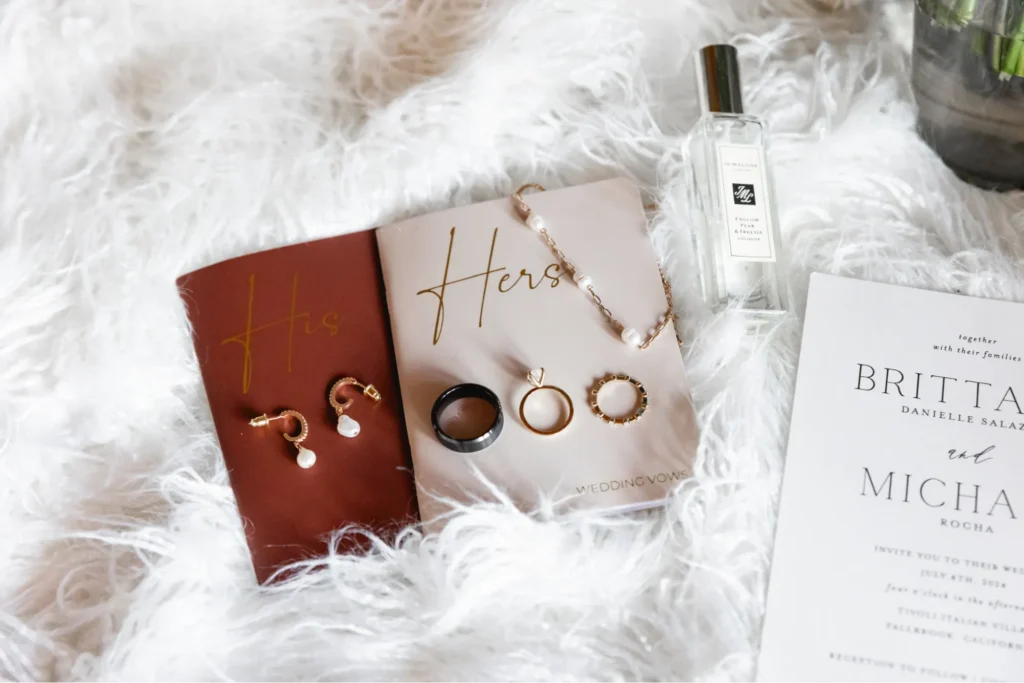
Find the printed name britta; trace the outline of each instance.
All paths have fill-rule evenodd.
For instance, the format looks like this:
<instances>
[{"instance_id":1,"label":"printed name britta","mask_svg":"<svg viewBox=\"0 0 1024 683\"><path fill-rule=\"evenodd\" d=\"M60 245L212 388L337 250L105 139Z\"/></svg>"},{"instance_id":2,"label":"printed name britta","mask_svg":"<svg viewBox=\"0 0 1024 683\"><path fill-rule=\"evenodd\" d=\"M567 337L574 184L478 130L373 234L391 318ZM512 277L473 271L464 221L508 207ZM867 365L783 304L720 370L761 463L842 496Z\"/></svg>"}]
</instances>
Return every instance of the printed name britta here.
<instances>
[{"instance_id":1,"label":"printed name britta","mask_svg":"<svg viewBox=\"0 0 1024 683\"><path fill-rule=\"evenodd\" d=\"M1024 417L1019 420L1013 419L1013 415L1024 416L1016 389L1009 385L1001 385L974 379L919 372L906 372L898 368L886 367L878 368L866 363L857 363L857 374L855 390L893 396L929 404L931 408L907 403L900 407L902 414L1024 432ZM980 409L1002 414L998 416L978 416L957 411L956 409Z\"/></svg>"},{"instance_id":2,"label":"printed name britta","mask_svg":"<svg viewBox=\"0 0 1024 683\"><path fill-rule=\"evenodd\" d=\"M1013 386L1006 385L997 386L992 383L973 379L918 372L906 372L897 368L884 367L878 372L874 366L864 363L858 363L858 374L855 389L868 392L879 390L881 394L941 404L951 404L963 407L983 408L997 412L1013 410L1017 415L1024 415Z\"/></svg>"}]
</instances>

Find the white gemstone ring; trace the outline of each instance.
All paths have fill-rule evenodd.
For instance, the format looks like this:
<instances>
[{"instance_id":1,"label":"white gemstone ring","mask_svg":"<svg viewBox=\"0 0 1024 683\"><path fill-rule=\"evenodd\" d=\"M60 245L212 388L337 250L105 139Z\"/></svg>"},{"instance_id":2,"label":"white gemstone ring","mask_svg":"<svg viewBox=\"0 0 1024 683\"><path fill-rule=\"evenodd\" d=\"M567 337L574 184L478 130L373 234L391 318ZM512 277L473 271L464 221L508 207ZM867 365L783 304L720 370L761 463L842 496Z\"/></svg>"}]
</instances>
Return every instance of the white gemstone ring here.
<instances>
[{"instance_id":1,"label":"white gemstone ring","mask_svg":"<svg viewBox=\"0 0 1024 683\"><path fill-rule=\"evenodd\" d=\"M574 407L571 399L565 391L558 387L544 384L545 374L544 367L529 371L526 378L533 388L528 391L521 401L519 411L521 421L533 433L546 436L556 434L564 430L574 418ZM526 404L531 395L542 390L554 391L562 397L568 406L568 414L563 422L550 429L539 429L530 424L526 416Z\"/></svg>"}]
</instances>

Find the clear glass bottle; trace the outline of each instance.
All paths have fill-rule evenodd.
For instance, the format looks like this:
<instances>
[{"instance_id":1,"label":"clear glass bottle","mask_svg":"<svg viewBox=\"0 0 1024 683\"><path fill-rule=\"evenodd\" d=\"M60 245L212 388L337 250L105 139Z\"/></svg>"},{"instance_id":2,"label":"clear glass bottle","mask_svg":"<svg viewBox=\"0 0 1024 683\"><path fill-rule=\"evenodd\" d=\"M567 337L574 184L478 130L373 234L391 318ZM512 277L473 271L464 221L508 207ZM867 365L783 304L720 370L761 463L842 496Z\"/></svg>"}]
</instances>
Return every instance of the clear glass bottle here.
<instances>
[{"instance_id":1,"label":"clear glass bottle","mask_svg":"<svg viewBox=\"0 0 1024 683\"><path fill-rule=\"evenodd\" d=\"M766 161L766 126L758 117L743 113L738 60L735 47L727 45L711 45L700 50L696 57L697 79L703 114L688 137L691 166L691 204L702 291L707 304L716 312L732 305L744 310L766 314L781 313L788 309L788 293L781 277L782 268L781 247L774 197Z\"/></svg>"}]
</instances>

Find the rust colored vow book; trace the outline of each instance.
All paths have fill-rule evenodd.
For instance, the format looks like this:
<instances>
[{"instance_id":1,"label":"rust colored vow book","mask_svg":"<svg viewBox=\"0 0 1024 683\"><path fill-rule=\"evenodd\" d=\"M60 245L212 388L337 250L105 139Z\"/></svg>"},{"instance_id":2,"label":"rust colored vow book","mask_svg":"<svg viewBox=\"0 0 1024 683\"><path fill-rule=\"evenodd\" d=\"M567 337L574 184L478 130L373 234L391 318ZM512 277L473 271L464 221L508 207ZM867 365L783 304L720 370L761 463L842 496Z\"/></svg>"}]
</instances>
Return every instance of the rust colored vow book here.
<instances>
[{"instance_id":1,"label":"rust colored vow book","mask_svg":"<svg viewBox=\"0 0 1024 683\"><path fill-rule=\"evenodd\" d=\"M261 584L284 564L324 553L329 532L353 524L387 536L416 519L416 503L384 291L374 235L368 231L270 250L218 263L181 277L178 282L194 332L195 346L216 429L244 525L257 578ZM337 417L327 400L333 382L346 375L377 387L383 399L377 404L350 386L340 397L354 399L346 414L361 424L360 434L350 439L337 433ZM307 470L297 466L295 446L283 438L284 432L298 433L296 421L279 420L258 428L250 426L249 420L264 413L272 416L287 408L301 412L309 422L309 435L302 445L316 453L316 464ZM358 550L360 541L353 537L347 550Z\"/></svg>"}]
</instances>

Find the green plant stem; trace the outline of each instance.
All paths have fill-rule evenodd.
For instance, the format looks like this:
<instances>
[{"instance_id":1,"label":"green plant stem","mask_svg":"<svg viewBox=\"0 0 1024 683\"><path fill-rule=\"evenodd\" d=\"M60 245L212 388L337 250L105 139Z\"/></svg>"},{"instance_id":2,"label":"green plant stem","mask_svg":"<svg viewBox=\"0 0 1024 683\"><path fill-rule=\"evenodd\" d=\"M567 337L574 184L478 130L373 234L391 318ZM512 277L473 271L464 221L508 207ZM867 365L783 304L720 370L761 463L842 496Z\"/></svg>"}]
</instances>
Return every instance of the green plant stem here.
<instances>
[{"instance_id":1,"label":"green plant stem","mask_svg":"<svg viewBox=\"0 0 1024 683\"><path fill-rule=\"evenodd\" d=\"M1005 76L1008 78L1014 74L1018 66L1022 46L1024 46L1024 39L1019 36L1015 36L1011 41L1002 60L999 68L1001 80Z\"/></svg>"},{"instance_id":2,"label":"green plant stem","mask_svg":"<svg viewBox=\"0 0 1024 683\"><path fill-rule=\"evenodd\" d=\"M1001 36L994 34L990 34L990 47L991 65L993 70L999 71L1003 62L1003 40Z\"/></svg>"},{"instance_id":3,"label":"green plant stem","mask_svg":"<svg viewBox=\"0 0 1024 683\"><path fill-rule=\"evenodd\" d=\"M968 25L973 19L977 4L977 0L959 0L954 11L953 20L959 26L963 27Z\"/></svg>"},{"instance_id":4,"label":"green plant stem","mask_svg":"<svg viewBox=\"0 0 1024 683\"><path fill-rule=\"evenodd\" d=\"M1024 75L1024 54L1021 53L1024 48L1024 13L1018 19L1016 28L1002 59L999 70L1001 80L1006 80L1015 75Z\"/></svg>"},{"instance_id":5,"label":"green plant stem","mask_svg":"<svg viewBox=\"0 0 1024 683\"><path fill-rule=\"evenodd\" d=\"M942 0L918 0L921 9L934 23L947 28L950 26L950 20L951 12Z\"/></svg>"},{"instance_id":6,"label":"green plant stem","mask_svg":"<svg viewBox=\"0 0 1024 683\"><path fill-rule=\"evenodd\" d=\"M1009 36L1005 36L1009 16L1001 17L1002 21L991 31L986 31L988 39L988 60L993 70L999 72L1001 80L1007 80L1014 76L1024 77L1024 0L1008 0L1007 4L1002 5L1004 15L1012 15L1011 7L1016 7L1019 12L1015 30ZM917 0L920 6L932 19L936 23L947 28L958 30L971 25L977 10L978 0L952 0L948 3L943 0ZM985 35L979 32L971 37L971 51L980 55L985 53Z\"/></svg>"},{"instance_id":7,"label":"green plant stem","mask_svg":"<svg viewBox=\"0 0 1024 683\"><path fill-rule=\"evenodd\" d=\"M985 53L984 33L976 32L972 35L971 42L971 50L973 54L979 57L983 57Z\"/></svg>"}]
</instances>

